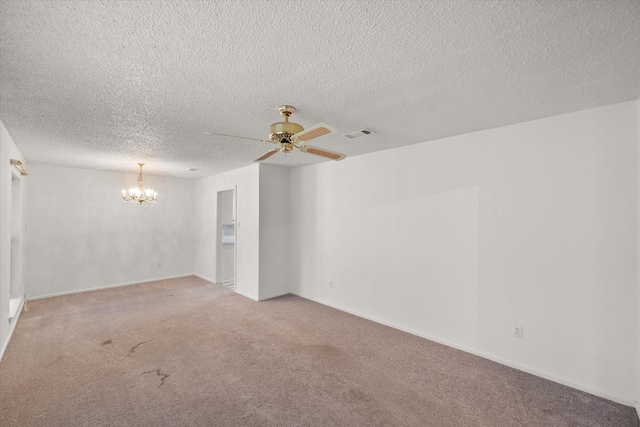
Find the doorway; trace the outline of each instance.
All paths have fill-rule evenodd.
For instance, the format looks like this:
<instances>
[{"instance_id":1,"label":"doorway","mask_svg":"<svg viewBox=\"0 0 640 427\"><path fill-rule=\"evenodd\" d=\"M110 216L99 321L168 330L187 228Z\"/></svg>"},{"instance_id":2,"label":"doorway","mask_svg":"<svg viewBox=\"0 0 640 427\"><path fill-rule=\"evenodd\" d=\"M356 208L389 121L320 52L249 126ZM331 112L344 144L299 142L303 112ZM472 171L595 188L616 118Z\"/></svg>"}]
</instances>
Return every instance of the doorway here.
<instances>
[{"instance_id":1,"label":"doorway","mask_svg":"<svg viewBox=\"0 0 640 427\"><path fill-rule=\"evenodd\" d=\"M235 281L236 275L236 205L235 188L228 190L217 192L217 221L216 270L216 283L233 288L235 290L236 285Z\"/></svg>"}]
</instances>

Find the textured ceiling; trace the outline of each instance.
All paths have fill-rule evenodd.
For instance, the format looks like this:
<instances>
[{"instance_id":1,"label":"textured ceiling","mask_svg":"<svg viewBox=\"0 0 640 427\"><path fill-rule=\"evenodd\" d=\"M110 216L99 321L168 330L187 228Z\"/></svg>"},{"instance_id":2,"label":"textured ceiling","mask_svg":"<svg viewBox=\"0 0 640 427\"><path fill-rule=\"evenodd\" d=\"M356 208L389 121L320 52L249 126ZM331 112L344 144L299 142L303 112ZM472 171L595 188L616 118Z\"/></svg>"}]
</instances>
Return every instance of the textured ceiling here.
<instances>
[{"instance_id":1,"label":"textured ceiling","mask_svg":"<svg viewBox=\"0 0 640 427\"><path fill-rule=\"evenodd\" d=\"M333 124L340 132L314 141L314 145L345 153L350 156L640 98L640 1L216 1L0 1L0 118L28 161L100 169L136 172L138 160L148 163L147 172L171 176L198 178L249 165L253 159L274 146L260 142L213 136L206 133L220 133L267 139L269 124L281 120L276 107L291 103L299 110L292 120L306 127L322 122ZM265 162L293 166L327 161L311 154L272 156ZM343 134L366 127L377 134L349 141Z\"/></svg>"}]
</instances>

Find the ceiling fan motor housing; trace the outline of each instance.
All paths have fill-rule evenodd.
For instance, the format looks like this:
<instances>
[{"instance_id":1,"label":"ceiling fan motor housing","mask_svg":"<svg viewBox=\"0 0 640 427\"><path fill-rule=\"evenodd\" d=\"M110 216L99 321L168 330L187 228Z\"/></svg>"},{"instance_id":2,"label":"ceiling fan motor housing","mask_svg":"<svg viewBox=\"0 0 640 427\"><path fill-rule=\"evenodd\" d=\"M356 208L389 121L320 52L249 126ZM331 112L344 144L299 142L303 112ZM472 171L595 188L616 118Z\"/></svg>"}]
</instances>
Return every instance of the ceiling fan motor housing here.
<instances>
[{"instance_id":1,"label":"ceiling fan motor housing","mask_svg":"<svg viewBox=\"0 0 640 427\"><path fill-rule=\"evenodd\" d=\"M285 139L290 140L291 136L304 130L302 126L296 123L290 122L277 122L270 125L270 137L271 141L281 143Z\"/></svg>"},{"instance_id":2,"label":"ceiling fan motor housing","mask_svg":"<svg viewBox=\"0 0 640 427\"><path fill-rule=\"evenodd\" d=\"M273 123L270 127L270 140L276 143L283 143L291 145L291 137L297 133L302 131L305 129L300 125L289 121L290 116L295 113L295 107L288 105L283 105L279 107L280 114L286 118L284 122ZM284 151L288 151L288 147L284 147Z\"/></svg>"}]
</instances>

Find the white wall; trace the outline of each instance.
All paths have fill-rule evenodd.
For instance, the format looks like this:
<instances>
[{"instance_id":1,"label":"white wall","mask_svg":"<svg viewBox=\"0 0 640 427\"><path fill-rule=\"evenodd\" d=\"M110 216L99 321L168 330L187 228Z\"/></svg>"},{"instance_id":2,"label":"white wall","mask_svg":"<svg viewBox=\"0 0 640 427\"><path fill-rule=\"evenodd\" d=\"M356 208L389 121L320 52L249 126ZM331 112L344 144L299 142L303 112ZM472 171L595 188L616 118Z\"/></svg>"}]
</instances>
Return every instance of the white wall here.
<instances>
[{"instance_id":1,"label":"white wall","mask_svg":"<svg viewBox=\"0 0 640 427\"><path fill-rule=\"evenodd\" d=\"M636 397L637 342L629 337L637 337L637 169L638 165L637 102L630 102L361 156L294 169L291 173L291 285L295 293L537 374L624 403L633 404ZM524 339L514 338L513 327L524 326Z\"/></svg>"},{"instance_id":2,"label":"white wall","mask_svg":"<svg viewBox=\"0 0 640 427\"><path fill-rule=\"evenodd\" d=\"M289 293L289 232L289 169L273 165L255 164L251 166L196 181L196 263L195 270L197 275L211 281L215 281L217 264L216 247L219 230L216 219L218 198L218 192L237 188L236 227L236 239L237 275L235 283L235 292L258 301Z\"/></svg>"},{"instance_id":3,"label":"white wall","mask_svg":"<svg viewBox=\"0 0 640 427\"><path fill-rule=\"evenodd\" d=\"M23 271L25 252L25 241L24 243L26 225L24 211L24 196L26 193L22 190L22 186L26 185L26 181L19 170L15 166L11 173L11 232L10 237L11 255L10 278L10 295L11 299L22 299L25 293L24 288Z\"/></svg>"},{"instance_id":4,"label":"white wall","mask_svg":"<svg viewBox=\"0 0 640 427\"><path fill-rule=\"evenodd\" d=\"M16 323L17 317L9 322L9 308L11 281L11 267L12 263L11 248L12 222L17 220L24 225L24 218L12 218L12 177L16 168L10 165L10 159L17 159L23 162L23 166L27 169L27 164L1 121L0 123L0 360L3 355ZM24 216L25 199L28 177L22 177L17 173L17 177L20 181L21 194L17 197L22 199ZM24 297L24 284L22 279L14 291L14 297ZM24 237L24 226L22 226L22 234ZM21 268L14 263L14 267Z\"/></svg>"},{"instance_id":5,"label":"white wall","mask_svg":"<svg viewBox=\"0 0 640 427\"><path fill-rule=\"evenodd\" d=\"M289 278L290 259L289 230L289 177L290 169L276 165L260 164L260 207L259 224L260 240L260 278L259 299L263 300L290 293Z\"/></svg>"},{"instance_id":6,"label":"white wall","mask_svg":"<svg viewBox=\"0 0 640 427\"><path fill-rule=\"evenodd\" d=\"M36 164L31 164L29 170L30 190L28 194L27 227L26 289L28 298L56 295L98 288L194 274L194 182L187 180L145 175L145 184L158 192L158 205L151 207L137 207L125 204L121 199L120 190L135 184L138 175Z\"/></svg>"},{"instance_id":7,"label":"white wall","mask_svg":"<svg viewBox=\"0 0 640 427\"><path fill-rule=\"evenodd\" d=\"M638 417L640 418L640 100L636 101L637 125L637 131L636 135L637 141L637 166L636 170L637 178L636 218L638 222L637 235L637 290L636 294L637 300L636 312L637 330L637 345L636 362L637 360L636 377L636 404L635 406Z\"/></svg>"},{"instance_id":8,"label":"white wall","mask_svg":"<svg viewBox=\"0 0 640 427\"><path fill-rule=\"evenodd\" d=\"M217 211L217 192L236 188L236 231L237 275L235 279L235 292L255 300L259 300L259 165L255 164L247 167L196 181L195 186L195 274L210 281L215 282L217 264L216 257L216 244L219 232L216 219Z\"/></svg>"}]
</instances>

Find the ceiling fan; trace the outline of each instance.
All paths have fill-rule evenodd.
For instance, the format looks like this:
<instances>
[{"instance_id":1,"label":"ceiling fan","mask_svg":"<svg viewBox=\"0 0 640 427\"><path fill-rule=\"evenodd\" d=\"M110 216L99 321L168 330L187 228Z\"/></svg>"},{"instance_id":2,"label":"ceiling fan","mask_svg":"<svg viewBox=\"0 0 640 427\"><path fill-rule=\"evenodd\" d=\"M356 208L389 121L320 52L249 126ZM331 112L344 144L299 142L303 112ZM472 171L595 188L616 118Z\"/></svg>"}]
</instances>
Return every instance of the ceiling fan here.
<instances>
[{"instance_id":1,"label":"ceiling fan","mask_svg":"<svg viewBox=\"0 0 640 427\"><path fill-rule=\"evenodd\" d=\"M207 134L236 138L252 140L276 144L280 146L267 152L254 160L256 162L264 160L278 152L290 153L297 149L303 152L313 154L331 159L336 161L344 159L347 156L344 154L308 145L308 141L337 131L334 127L325 123L321 123L305 130L301 125L293 122L289 122L289 117L295 112L295 108L289 105L283 105L278 108L280 113L285 118L283 122L277 122L270 125L270 131L269 140L264 140L237 136L212 133Z\"/></svg>"}]
</instances>

